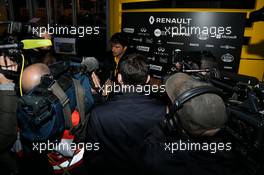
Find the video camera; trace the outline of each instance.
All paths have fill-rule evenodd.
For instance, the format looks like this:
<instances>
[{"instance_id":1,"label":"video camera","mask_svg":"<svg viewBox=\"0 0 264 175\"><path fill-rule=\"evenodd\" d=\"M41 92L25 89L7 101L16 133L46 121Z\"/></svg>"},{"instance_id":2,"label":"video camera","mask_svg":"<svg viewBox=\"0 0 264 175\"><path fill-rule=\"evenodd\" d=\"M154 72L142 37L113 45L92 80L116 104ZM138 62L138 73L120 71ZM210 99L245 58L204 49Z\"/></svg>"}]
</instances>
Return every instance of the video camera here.
<instances>
[{"instance_id":1,"label":"video camera","mask_svg":"<svg viewBox=\"0 0 264 175\"><path fill-rule=\"evenodd\" d=\"M33 38L39 38L40 36L40 32L39 34L38 30L34 30L34 27L36 27L39 20L39 18L34 18L27 22L9 21L0 21L0 25L5 26L6 26L6 34L9 36L26 36L28 38L30 35ZM20 37L19 39L21 39Z\"/></svg>"},{"instance_id":2,"label":"video camera","mask_svg":"<svg viewBox=\"0 0 264 175\"><path fill-rule=\"evenodd\" d=\"M260 174L261 170L263 173L264 159L264 85L261 81L254 85L250 84L246 84L238 81L234 88L239 89L233 92L233 97L225 101L227 109L229 116L229 120L227 124L225 129L233 143L233 147L235 152L237 152L246 163L245 166L248 167L249 174Z\"/></svg>"}]
</instances>

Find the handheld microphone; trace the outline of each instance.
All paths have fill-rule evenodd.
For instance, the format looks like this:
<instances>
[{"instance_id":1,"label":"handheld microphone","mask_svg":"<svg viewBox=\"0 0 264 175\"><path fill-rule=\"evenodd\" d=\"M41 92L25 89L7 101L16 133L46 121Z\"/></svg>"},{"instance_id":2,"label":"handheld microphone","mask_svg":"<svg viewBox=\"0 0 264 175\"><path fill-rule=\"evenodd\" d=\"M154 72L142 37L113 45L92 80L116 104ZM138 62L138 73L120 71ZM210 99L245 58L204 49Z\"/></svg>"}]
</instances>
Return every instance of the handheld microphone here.
<instances>
[{"instance_id":1,"label":"handheld microphone","mask_svg":"<svg viewBox=\"0 0 264 175\"><path fill-rule=\"evenodd\" d=\"M84 57L82 62L81 63L81 68L80 72L83 73L89 73L89 74L99 69L99 64L98 60L94 57Z\"/></svg>"},{"instance_id":2,"label":"handheld microphone","mask_svg":"<svg viewBox=\"0 0 264 175\"><path fill-rule=\"evenodd\" d=\"M78 65L74 64L70 64L70 62L66 63L68 64L67 66L67 70L73 74L78 74L76 73L84 74L88 74L89 77L92 73L93 72L97 70L98 68L99 70L99 63L95 57L84 57L80 65L80 63L76 64ZM55 69L54 69L55 71L57 70Z\"/></svg>"},{"instance_id":3,"label":"handheld microphone","mask_svg":"<svg viewBox=\"0 0 264 175\"><path fill-rule=\"evenodd\" d=\"M52 46L52 44L51 40L47 39L25 39L27 40L23 40L19 43L9 44L4 45L0 45L0 49L16 49L14 48L23 49L33 49L43 47Z\"/></svg>"}]
</instances>

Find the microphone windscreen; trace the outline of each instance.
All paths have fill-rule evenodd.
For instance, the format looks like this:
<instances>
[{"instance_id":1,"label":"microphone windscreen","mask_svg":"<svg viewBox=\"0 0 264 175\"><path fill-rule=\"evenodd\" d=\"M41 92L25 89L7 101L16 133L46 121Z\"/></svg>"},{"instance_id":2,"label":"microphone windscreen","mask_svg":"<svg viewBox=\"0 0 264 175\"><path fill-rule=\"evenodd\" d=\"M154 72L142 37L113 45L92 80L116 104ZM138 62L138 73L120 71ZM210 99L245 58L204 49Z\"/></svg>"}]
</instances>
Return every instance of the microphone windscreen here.
<instances>
[{"instance_id":1,"label":"microphone windscreen","mask_svg":"<svg viewBox=\"0 0 264 175\"><path fill-rule=\"evenodd\" d=\"M23 45L23 49L30 49L39 48L43 47L52 46L52 44L51 40L47 39L28 39L20 41L22 42L24 46Z\"/></svg>"},{"instance_id":2,"label":"microphone windscreen","mask_svg":"<svg viewBox=\"0 0 264 175\"><path fill-rule=\"evenodd\" d=\"M99 64L98 60L94 57L84 57L82 63L81 61L81 65L85 66L86 67L86 71L91 73L92 72L98 69L99 69Z\"/></svg>"}]
</instances>

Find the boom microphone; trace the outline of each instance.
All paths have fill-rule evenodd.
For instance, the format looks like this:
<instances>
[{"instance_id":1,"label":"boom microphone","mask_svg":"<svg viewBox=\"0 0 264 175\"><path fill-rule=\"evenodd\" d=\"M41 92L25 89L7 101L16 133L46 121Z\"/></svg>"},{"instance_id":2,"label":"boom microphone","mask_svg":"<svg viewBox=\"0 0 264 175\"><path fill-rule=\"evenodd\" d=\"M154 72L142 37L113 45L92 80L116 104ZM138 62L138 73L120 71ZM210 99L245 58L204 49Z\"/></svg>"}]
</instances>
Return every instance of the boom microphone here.
<instances>
[{"instance_id":1,"label":"boom microphone","mask_svg":"<svg viewBox=\"0 0 264 175\"><path fill-rule=\"evenodd\" d=\"M187 73L191 73L204 72L210 72L210 69L192 69L188 70L184 70L181 72Z\"/></svg>"},{"instance_id":2,"label":"boom microphone","mask_svg":"<svg viewBox=\"0 0 264 175\"><path fill-rule=\"evenodd\" d=\"M11 44L0 45L0 49L16 49L14 48L23 49L32 49L39 48L43 47L52 46L52 44L51 40L47 39L25 39L27 40L23 40L19 43Z\"/></svg>"}]
</instances>

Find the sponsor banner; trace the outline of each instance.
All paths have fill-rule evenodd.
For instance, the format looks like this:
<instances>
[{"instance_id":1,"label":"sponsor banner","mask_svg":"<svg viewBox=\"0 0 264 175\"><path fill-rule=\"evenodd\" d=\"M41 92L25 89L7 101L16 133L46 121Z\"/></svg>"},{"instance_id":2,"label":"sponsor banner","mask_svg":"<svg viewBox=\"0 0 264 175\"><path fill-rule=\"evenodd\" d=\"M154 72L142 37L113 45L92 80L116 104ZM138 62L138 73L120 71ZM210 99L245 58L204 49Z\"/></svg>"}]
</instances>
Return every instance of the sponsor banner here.
<instances>
[{"instance_id":1,"label":"sponsor banner","mask_svg":"<svg viewBox=\"0 0 264 175\"><path fill-rule=\"evenodd\" d=\"M156 65L172 64L172 62L177 62L177 57L174 56L175 50L179 50L185 52L210 51L214 56L218 58L222 68L230 71L237 72L238 70L242 46L244 30L244 25L246 17L246 13L216 12L138 12L132 12L128 13L124 12L122 15L122 31L128 34L135 48L142 53L146 53L149 58L157 58L147 60L155 60ZM166 68L171 66L163 66L162 72L166 74Z\"/></svg>"}]
</instances>

